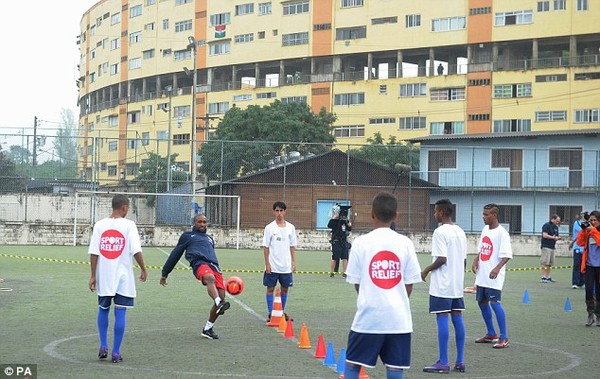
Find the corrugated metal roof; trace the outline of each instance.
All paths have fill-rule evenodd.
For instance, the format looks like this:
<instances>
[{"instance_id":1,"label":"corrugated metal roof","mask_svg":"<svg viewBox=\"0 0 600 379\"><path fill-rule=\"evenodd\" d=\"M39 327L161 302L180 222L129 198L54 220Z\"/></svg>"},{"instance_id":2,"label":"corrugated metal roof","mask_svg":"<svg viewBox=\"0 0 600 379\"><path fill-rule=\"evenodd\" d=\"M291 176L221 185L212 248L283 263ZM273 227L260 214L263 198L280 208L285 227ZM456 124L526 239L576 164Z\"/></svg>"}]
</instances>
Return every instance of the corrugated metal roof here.
<instances>
[{"instance_id":1,"label":"corrugated metal roof","mask_svg":"<svg viewBox=\"0 0 600 379\"><path fill-rule=\"evenodd\" d=\"M437 135L432 135L408 139L409 142L413 143L417 143L430 141L451 140L474 140L489 139L512 138L510 139L519 138L531 138L553 136L591 136L596 137L600 135L600 127L593 130L575 130L553 131L520 132L496 133L463 134Z\"/></svg>"}]
</instances>

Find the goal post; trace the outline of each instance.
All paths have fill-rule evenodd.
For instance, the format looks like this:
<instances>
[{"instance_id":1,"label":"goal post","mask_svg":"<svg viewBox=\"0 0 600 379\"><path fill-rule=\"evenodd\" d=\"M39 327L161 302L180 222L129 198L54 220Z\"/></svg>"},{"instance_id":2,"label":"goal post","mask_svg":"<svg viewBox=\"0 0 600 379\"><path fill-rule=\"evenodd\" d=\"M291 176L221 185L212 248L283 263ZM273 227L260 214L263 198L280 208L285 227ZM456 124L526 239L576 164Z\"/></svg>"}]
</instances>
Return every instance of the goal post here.
<instances>
[{"instance_id":1,"label":"goal post","mask_svg":"<svg viewBox=\"0 0 600 379\"><path fill-rule=\"evenodd\" d=\"M111 191L75 191L73 235L73 246L77 245L78 225L83 224L93 226L96 221L109 216L112 208L112 197L117 194L124 194L130 201L130 208L127 218L133 220L140 227L155 227L159 226L168 227L188 227L192 225L194 215L199 214L205 214L210 224L225 229L236 229L235 248L239 250L240 240L240 225L241 197L237 195L170 193L125 192Z\"/></svg>"}]
</instances>

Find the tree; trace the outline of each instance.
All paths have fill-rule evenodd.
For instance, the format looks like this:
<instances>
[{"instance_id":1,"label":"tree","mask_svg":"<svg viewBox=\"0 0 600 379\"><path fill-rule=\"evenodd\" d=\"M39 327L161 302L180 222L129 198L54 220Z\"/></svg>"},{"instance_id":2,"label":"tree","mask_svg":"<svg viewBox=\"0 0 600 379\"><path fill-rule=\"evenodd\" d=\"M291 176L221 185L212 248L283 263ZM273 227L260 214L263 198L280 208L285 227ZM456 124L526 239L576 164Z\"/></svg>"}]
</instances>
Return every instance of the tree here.
<instances>
[{"instance_id":1,"label":"tree","mask_svg":"<svg viewBox=\"0 0 600 379\"><path fill-rule=\"evenodd\" d=\"M167 189L167 168L168 158L149 152L148 159L143 161L144 162L140 167L137 175L132 182L143 192L154 193L164 193ZM177 187L182 183L189 181L187 172L172 168L176 165L176 158L179 154L172 154L171 157L171 188ZM148 206L154 206L155 197L152 196L147 199Z\"/></svg>"},{"instance_id":2,"label":"tree","mask_svg":"<svg viewBox=\"0 0 600 379\"><path fill-rule=\"evenodd\" d=\"M358 149L350 150L349 154L354 157L360 158L390 168L394 168L397 163L409 165L412 170L419 170L419 149L410 143L399 143L394 136L389 136L387 144L378 131L373 137L366 140L371 144L362 147Z\"/></svg>"},{"instance_id":3,"label":"tree","mask_svg":"<svg viewBox=\"0 0 600 379\"><path fill-rule=\"evenodd\" d=\"M16 170L15 163L10 159L6 155L5 151L2 151L2 147L0 144L0 191L12 191L16 192L21 190L22 182L22 178L19 177Z\"/></svg>"},{"instance_id":4,"label":"tree","mask_svg":"<svg viewBox=\"0 0 600 379\"><path fill-rule=\"evenodd\" d=\"M54 141L54 149L59 160L64 164L72 164L76 167L77 161L76 123L72 110L63 108L61 111L61 119L60 128Z\"/></svg>"},{"instance_id":5,"label":"tree","mask_svg":"<svg viewBox=\"0 0 600 379\"><path fill-rule=\"evenodd\" d=\"M7 157L11 160L17 165L20 166L27 165L31 165L32 161L32 153L26 148L19 145L11 145Z\"/></svg>"},{"instance_id":6,"label":"tree","mask_svg":"<svg viewBox=\"0 0 600 379\"><path fill-rule=\"evenodd\" d=\"M267 168L269 160L291 151L297 151L303 154L311 153L316 154L324 152L330 149L330 144L334 142L331 132L336 116L322 108L318 114L313 113L309 106L304 103L284 103L276 101L266 106L251 105L244 109L233 107L226 114L216 130L215 134L218 141L208 141L203 144L200 151L201 158L200 171L210 179L217 179L226 180ZM245 143L238 141L250 141Z\"/></svg>"}]
</instances>

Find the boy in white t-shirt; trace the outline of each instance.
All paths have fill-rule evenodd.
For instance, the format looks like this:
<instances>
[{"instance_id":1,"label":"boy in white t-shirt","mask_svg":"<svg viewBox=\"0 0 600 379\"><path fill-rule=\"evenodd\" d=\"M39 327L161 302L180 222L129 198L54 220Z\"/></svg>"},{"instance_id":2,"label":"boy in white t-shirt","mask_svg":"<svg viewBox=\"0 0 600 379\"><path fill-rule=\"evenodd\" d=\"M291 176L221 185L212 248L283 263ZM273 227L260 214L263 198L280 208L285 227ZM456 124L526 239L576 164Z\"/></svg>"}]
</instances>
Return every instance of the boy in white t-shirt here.
<instances>
[{"instance_id":1,"label":"boy in white t-shirt","mask_svg":"<svg viewBox=\"0 0 600 379\"><path fill-rule=\"evenodd\" d=\"M478 254L473 263L472 270L476 275L475 284L477 288L476 296L487 331L486 335L475 340L476 343L494 343L493 348L500 349L509 347L509 342L507 330L506 315L501 303L501 297L503 285L505 278L506 264L512 257L512 248L509 234L498 221L499 207L494 203L483 206L483 220L485 225L481 233L478 245ZM492 309L495 315L500 332L500 337L495 333Z\"/></svg>"},{"instance_id":2,"label":"boy in white t-shirt","mask_svg":"<svg viewBox=\"0 0 600 379\"><path fill-rule=\"evenodd\" d=\"M442 224L434 232L432 238L432 263L423 270L421 276L424 282L431 271L431 276L429 292L429 312L436 315L438 338L439 358L437 362L424 368L424 372L450 373L448 354L449 328L448 318L450 314L455 332L457 355L454 370L461 372L465 372L464 355L464 350L466 334L462 313L465 308L463 293L463 289L467 250L466 236L463 230L452 222L453 204L447 199L436 201L434 214L436 221Z\"/></svg>"},{"instance_id":3,"label":"boy in white t-shirt","mask_svg":"<svg viewBox=\"0 0 600 379\"><path fill-rule=\"evenodd\" d=\"M97 290L99 310L98 311L97 322L100 341L100 346L98 355L99 359L106 359L108 355L108 334L109 314L111 303L114 303L114 338L112 352L112 362L117 363L123 360L119 350L124 336L126 312L127 308L133 308L136 294L132 257L136 260L141 269L141 273L139 278L142 282L146 281L147 271L143 260L141 244L137 227L134 222L125 218L129 208L129 199L125 196L117 193L112 200L112 212L111 217L99 220L94 226L88 252L91 263L91 275L88 286L91 291Z\"/></svg>"},{"instance_id":4,"label":"boy in white t-shirt","mask_svg":"<svg viewBox=\"0 0 600 379\"><path fill-rule=\"evenodd\" d=\"M410 368L411 344L411 336L413 329L409 298L414 283L421 282L421 271L412 240L392 230L390 226L397 216L397 199L391 194L383 192L374 197L371 214L375 229L369 233L355 238L349 257L346 281L355 285L358 294L357 301L357 310L349 333L344 374L345 379L359 379L361 366L374 368L379 356L385 365L388 379L403 379L403 370Z\"/></svg>"}]
</instances>

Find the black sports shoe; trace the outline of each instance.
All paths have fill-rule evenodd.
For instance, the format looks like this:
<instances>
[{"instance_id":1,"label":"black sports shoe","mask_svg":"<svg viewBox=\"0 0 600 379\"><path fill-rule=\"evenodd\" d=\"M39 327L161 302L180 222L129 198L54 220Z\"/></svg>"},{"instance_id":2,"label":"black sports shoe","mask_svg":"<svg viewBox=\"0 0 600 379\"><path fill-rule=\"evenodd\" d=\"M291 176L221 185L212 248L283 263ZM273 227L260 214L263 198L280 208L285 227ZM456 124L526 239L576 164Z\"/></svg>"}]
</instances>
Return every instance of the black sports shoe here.
<instances>
[{"instance_id":1,"label":"black sports shoe","mask_svg":"<svg viewBox=\"0 0 600 379\"><path fill-rule=\"evenodd\" d=\"M108 348L106 347L101 347L99 348L98 357L100 359L106 359L108 355Z\"/></svg>"},{"instance_id":2,"label":"black sports shoe","mask_svg":"<svg viewBox=\"0 0 600 379\"><path fill-rule=\"evenodd\" d=\"M120 353L112 353L112 363L119 363L123 361L123 359Z\"/></svg>"},{"instance_id":3,"label":"black sports shoe","mask_svg":"<svg viewBox=\"0 0 600 379\"><path fill-rule=\"evenodd\" d=\"M218 315L222 315L224 314L226 310L230 308L230 303L226 301L221 301L219 305L217 307L216 311Z\"/></svg>"},{"instance_id":4,"label":"black sports shoe","mask_svg":"<svg viewBox=\"0 0 600 379\"><path fill-rule=\"evenodd\" d=\"M213 331L213 328L209 328L211 329L206 329L202 331L201 335L206 338L209 339L219 339L218 335Z\"/></svg>"}]
</instances>

